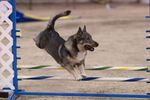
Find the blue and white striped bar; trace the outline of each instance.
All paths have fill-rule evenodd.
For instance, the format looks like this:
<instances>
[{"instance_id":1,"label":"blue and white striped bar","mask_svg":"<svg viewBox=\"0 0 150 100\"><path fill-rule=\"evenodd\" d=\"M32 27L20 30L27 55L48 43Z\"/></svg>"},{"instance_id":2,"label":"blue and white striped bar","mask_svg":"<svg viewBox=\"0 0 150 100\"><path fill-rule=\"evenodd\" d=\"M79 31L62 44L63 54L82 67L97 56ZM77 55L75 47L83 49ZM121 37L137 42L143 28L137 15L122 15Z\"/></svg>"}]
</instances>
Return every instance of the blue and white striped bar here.
<instances>
[{"instance_id":1,"label":"blue and white striped bar","mask_svg":"<svg viewBox=\"0 0 150 100\"><path fill-rule=\"evenodd\" d=\"M123 82L149 82L150 80L146 78L138 78L130 77L132 78L118 77L101 77L95 76L97 77L88 77L84 79L80 80L83 81L108 81ZM75 80L72 78L63 78L55 76L20 76L19 75L18 80Z\"/></svg>"}]
</instances>

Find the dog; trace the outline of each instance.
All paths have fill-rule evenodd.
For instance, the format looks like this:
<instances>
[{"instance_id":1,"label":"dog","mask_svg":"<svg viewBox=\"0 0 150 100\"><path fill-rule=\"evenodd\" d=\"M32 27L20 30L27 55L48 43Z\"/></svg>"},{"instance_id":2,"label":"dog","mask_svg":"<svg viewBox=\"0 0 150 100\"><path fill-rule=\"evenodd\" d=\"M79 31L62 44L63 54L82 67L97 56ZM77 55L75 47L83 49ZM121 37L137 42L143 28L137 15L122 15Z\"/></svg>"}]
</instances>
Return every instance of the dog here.
<instances>
[{"instance_id":1,"label":"dog","mask_svg":"<svg viewBox=\"0 0 150 100\"><path fill-rule=\"evenodd\" d=\"M69 10L67 10L54 16L52 20L50 20L46 28L41 32L34 38L35 43L38 48L43 49L54 58L57 63L58 63L64 68L71 74L72 74L76 81L77 80L81 80L85 78L86 78L85 67L85 58L87 54L87 51L94 51L95 46L96 47L98 47L99 44L95 41L93 40L91 35L87 32L86 27L85 25L83 29L82 30L80 26L77 32L77 33L71 36L66 40L64 40L54 28L56 20L61 17L70 15L71 11Z\"/></svg>"}]
</instances>

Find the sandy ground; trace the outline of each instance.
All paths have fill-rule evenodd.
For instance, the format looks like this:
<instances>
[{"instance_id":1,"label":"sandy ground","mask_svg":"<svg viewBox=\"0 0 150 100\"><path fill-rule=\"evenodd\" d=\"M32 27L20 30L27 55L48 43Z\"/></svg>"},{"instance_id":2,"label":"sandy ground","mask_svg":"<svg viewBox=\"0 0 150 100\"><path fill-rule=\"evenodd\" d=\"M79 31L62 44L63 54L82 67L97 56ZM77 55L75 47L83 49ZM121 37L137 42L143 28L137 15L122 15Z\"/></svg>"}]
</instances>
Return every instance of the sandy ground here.
<instances>
[{"instance_id":1,"label":"sandy ground","mask_svg":"<svg viewBox=\"0 0 150 100\"><path fill-rule=\"evenodd\" d=\"M148 7L145 5L116 5L114 9L108 10L104 6L93 4L78 4L75 10L72 6L58 5L42 5L38 6L34 5L33 11L28 10L25 6L19 6L17 7L20 11L28 13L39 16L52 16L61 11L68 9L72 9L72 16L79 16L82 18L70 20L61 20L57 21L56 28L60 35L66 39L71 35L77 32L79 26L87 25L88 31L93 37L100 45L94 52L88 52L86 60L86 66L102 65L117 66L146 66L150 64L144 60L149 57L149 52L144 49L149 45L149 40L145 39L146 34L145 30L149 28L149 21L143 17L148 14ZM19 82L19 87L27 91L60 92L71 92L110 93L133 93L142 94L150 92L150 86L145 83L131 83L109 82L99 82L91 81L87 82L56 80L43 80L41 81L23 81ZM17 24L17 28L21 30L23 39L18 39L18 45L22 45L22 48L18 50L18 55L22 57L22 60L18 62L18 64L25 65L44 65L46 64L58 66L58 65L45 51L38 49L35 45L33 41L33 37L45 28L48 22L36 22L32 23L23 23ZM122 71L87 71L88 76L114 77L143 77L150 78L149 73L144 72ZM56 75L62 77L72 77L64 70L49 70L41 69L39 70L26 70L18 71L19 75ZM93 98L71 97L55 97L25 96L21 96L16 100L99 100L99 98ZM112 98L110 98L102 98L108 100Z\"/></svg>"}]
</instances>

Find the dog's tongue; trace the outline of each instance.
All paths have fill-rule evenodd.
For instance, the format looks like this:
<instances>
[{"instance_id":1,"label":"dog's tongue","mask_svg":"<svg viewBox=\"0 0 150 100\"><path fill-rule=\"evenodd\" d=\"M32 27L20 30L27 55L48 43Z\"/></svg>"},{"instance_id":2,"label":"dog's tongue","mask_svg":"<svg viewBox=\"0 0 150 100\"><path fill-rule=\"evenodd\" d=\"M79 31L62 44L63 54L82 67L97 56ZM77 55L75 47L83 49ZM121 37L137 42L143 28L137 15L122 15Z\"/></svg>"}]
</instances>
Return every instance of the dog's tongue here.
<instances>
[{"instance_id":1,"label":"dog's tongue","mask_svg":"<svg viewBox=\"0 0 150 100\"><path fill-rule=\"evenodd\" d=\"M85 49L87 50L94 51L94 48L89 45L85 45Z\"/></svg>"}]
</instances>

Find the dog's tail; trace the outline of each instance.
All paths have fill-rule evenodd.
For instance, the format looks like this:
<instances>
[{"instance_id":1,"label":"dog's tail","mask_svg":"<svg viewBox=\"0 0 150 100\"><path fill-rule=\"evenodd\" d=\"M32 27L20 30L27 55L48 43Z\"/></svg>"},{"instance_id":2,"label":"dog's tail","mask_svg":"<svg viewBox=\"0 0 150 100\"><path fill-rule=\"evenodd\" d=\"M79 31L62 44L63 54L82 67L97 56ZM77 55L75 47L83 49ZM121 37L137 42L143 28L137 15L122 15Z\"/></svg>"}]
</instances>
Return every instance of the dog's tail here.
<instances>
[{"instance_id":1,"label":"dog's tail","mask_svg":"<svg viewBox=\"0 0 150 100\"><path fill-rule=\"evenodd\" d=\"M50 20L50 21L47 28L50 29L54 29L55 23L57 19L61 17L70 15L71 11L69 10L67 10L63 12L58 14L51 19L53 20Z\"/></svg>"}]
</instances>

